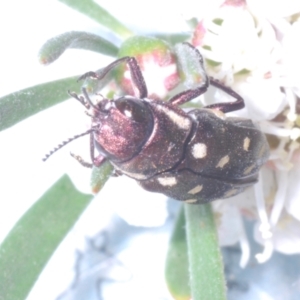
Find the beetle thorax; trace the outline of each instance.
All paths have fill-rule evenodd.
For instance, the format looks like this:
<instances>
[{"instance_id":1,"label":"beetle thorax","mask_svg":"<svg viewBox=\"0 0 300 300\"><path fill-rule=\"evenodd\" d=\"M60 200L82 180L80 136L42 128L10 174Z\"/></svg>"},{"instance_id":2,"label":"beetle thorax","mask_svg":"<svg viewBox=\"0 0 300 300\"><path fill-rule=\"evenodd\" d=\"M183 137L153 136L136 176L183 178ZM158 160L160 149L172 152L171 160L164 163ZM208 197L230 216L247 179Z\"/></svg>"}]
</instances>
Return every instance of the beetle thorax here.
<instances>
[{"instance_id":1,"label":"beetle thorax","mask_svg":"<svg viewBox=\"0 0 300 300\"><path fill-rule=\"evenodd\" d=\"M93 125L98 127L98 131L94 134L95 140L95 144L98 150L113 161L118 162L129 160L140 151L142 147L147 140L153 128L153 120L151 112L142 100L129 97L123 97L116 100L111 101L105 105L105 111L95 111L95 116L93 119Z\"/></svg>"}]
</instances>

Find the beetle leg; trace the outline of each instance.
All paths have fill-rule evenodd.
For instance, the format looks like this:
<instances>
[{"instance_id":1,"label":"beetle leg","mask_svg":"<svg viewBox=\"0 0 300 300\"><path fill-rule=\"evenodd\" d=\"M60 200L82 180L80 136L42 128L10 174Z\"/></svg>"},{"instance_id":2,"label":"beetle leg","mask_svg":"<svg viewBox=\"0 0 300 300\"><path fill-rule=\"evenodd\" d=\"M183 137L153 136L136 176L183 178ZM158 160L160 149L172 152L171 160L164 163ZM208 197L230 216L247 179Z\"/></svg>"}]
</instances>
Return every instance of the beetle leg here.
<instances>
[{"instance_id":1,"label":"beetle leg","mask_svg":"<svg viewBox=\"0 0 300 300\"><path fill-rule=\"evenodd\" d=\"M92 168L94 166L99 167L105 162L106 158L100 155L99 155L96 157L95 158L94 151L94 139L93 132L91 132L90 135L90 155L92 163L86 162L81 156L70 153L70 155L74 158L83 166L88 168Z\"/></svg>"},{"instance_id":2,"label":"beetle leg","mask_svg":"<svg viewBox=\"0 0 300 300\"><path fill-rule=\"evenodd\" d=\"M106 158L104 156L100 155L98 155L95 159L94 157L93 164L95 167L100 167L106 160Z\"/></svg>"},{"instance_id":3,"label":"beetle leg","mask_svg":"<svg viewBox=\"0 0 300 300\"><path fill-rule=\"evenodd\" d=\"M141 71L136 59L133 57L128 57L128 56L119 59L113 62L99 72L98 73L94 72L88 72L79 77L78 81L83 79L90 78L100 80L104 78L109 72L117 66L124 62L128 65L132 80L134 84L137 88L139 93L138 98L142 99L147 97L148 93L144 78Z\"/></svg>"},{"instance_id":4,"label":"beetle leg","mask_svg":"<svg viewBox=\"0 0 300 300\"><path fill-rule=\"evenodd\" d=\"M88 111L83 112L89 117L94 118L94 117L95 116Z\"/></svg>"},{"instance_id":5,"label":"beetle leg","mask_svg":"<svg viewBox=\"0 0 300 300\"><path fill-rule=\"evenodd\" d=\"M138 98L140 98L142 99L147 97L148 95L147 87L146 86L145 81L140 68L138 64L136 59L133 57L128 57L126 60L127 64L128 63L131 76L133 82L137 88L139 93Z\"/></svg>"},{"instance_id":6,"label":"beetle leg","mask_svg":"<svg viewBox=\"0 0 300 300\"><path fill-rule=\"evenodd\" d=\"M169 102L175 105L181 105L205 93L208 88L209 83L214 86L222 90L231 96L236 99L236 101L227 103L218 103L204 107L209 108L220 110L224 113L233 111L241 109L244 107L244 102L243 98L231 89L225 86L217 80L213 78L207 76L203 64L203 58L200 52L194 47L188 43L183 44L193 50L196 55L199 64L205 73L200 75L204 76L203 77L203 81L202 86L193 89L189 89L182 92L172 97Z\"/></svg>"},{"instance_id":7,"label":"beetle leg","mask_svg":"<svg viewBox=\"0 0 300 300\"><path fill-rule=\"evenodd\" d=\"M92 168L93 166L93 164L85 161L86 160L83 160L81 156L73 154L74 153L70 152L70 155L74 158L83 166L88 168Z\"/></svg>"},{"instance_id":8,"label":"beetle leg","mask_svg":"<svg viewBox=\"0 0 300 300\"><path fill-rule=\"evenodd\" d=\"M88 71L90 72L87 72L80 76L77 80L77 82L82 81L80 80L84 80L88 78L94 79L98 79L98 75L97 73L93 71Z\"/></svg>"},{"instance_id":9,"label":"beetle leg","mask_svg":"<svg viewBox=\"0 0 300 300\"><path fill-rule=\"evenodd\" d=\"M186 90L172 97L168 102L172 103L174 105L181 105L201 95L207 91L209 84L209 79L205 71L203 64L203 58L200 52L194 47L191 44L187 43L183 43L183 44L191 49L195 53L197 62L203 71L202 76L202 80L201 85L195 88Z\"/></svg>"},{"instance_id":10,"label":"beetle leg","mask_svg":"<svg viewBox=\"0 0 300 300\"><path fill-rule=\"evenodd\" d=\"M90 157L92 162L94 163L95 157L94 151L95 147L94 142L94 136L92 132L91 131L90 138Z\"/></svg>"},{"instance_id":11,"label":"beetle leg","mask_svg":"<svg viewBox=\"0 0 300 300\"><path fill-rule=\"evenodd\" d=\"M94 136L92 132L91 131L90 138L90 155L92 163L91 165L93 165L97 167L100 167L106 160L106 158L101 155L99 155L96 157L95 158L94 148L95 150L94 141Z\"/></svg>"},{"instance_id":12,"label":"beetle leg","mask_svg":"<svg viewBox=\"0 0 300 300\"><path fill-rule=\"evenodd\" d=\"M207 91L208 86L209 82L207 81L204 86L193 89L190 89L182 92L178 94L171 98L168 102L172 103L174 105L181 105L201 95Z\"/></svg>"},{"instance_id":13,"label":"beetle leg","mask_svg":"<svg viewBox=\"0 0 300 300\"><path fill-rule=\"evenodd\" d=\"M216 109L221 111L224 113L242 109L245 105L244 100L241 96L232 90L231 88L227 87L215 79L214 78L210 78L210 84L220 89L231 96L237 100L233 102L218 103L206 106L205 107L205 108Z\"/></svg>"},{"instance_id":14,"label":"beetle leg","mask_svg":"<svg viewBox=\"0 0 300 300\"><path fill-rule=\"evenodd\" d=\"M73 98L77 100L84 106L89 110L90 109L90 105L83 96L78 96L78 94L74 92L72 92L68 90L68 94Z\"/></svg>"},{"instance_id":15,"label":"beetle leg","mask_svg":"<svg viewBox=\"0 0 300 300\"><path fill-rule=\"evenodd\" d=\"M111 175L113 177L119 177L123 175L123 174L120 170L114 169Z\"/></svg>"}]
</instances>

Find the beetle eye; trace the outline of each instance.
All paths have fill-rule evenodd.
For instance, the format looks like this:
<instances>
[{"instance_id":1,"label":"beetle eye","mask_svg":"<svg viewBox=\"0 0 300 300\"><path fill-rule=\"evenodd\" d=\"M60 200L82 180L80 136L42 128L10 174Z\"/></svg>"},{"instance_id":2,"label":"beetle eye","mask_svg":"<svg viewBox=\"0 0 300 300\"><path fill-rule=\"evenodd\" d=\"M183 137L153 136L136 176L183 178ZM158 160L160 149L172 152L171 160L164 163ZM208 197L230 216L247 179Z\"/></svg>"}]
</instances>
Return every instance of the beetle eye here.
<instances>
[{"instance_id":1,"label":"beetle eye","mask_svg":"<svg viewBox=\"0 0 300 300\"><path fill-rule=\"evenodd\" d=\"M125 98L116 100L115 104L117 109L124 115L129 118L137 122L141 122L144 121L147 116L147 113L145 105L138 99L123 99Z\"/></svg>"}]
</instances>

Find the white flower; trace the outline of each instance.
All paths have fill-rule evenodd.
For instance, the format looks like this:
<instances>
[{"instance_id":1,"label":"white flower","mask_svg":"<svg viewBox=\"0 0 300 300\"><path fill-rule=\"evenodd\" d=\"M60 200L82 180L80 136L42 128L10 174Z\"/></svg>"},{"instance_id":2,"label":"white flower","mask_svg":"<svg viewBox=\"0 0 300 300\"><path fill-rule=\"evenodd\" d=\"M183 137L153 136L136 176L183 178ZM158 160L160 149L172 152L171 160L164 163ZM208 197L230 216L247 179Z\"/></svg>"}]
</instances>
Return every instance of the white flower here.
<instances>
[{"instance_id":1,"label":"white flower","mask_svg":"<svg viewBox=\"0 0 300 300\"><path fill-rule=\"evenodd\" d=\"M300 8L299 1L289 1L291 6L286 5L285 1L278 1L275 9L269 1L253 1L246 2L242 1L227 1L212 13L200 19L194 33L193 44L197 46L206 59L208 73L234 89L245 99L246 107L239 115L254 120L269 137L271 152L270 160L262 170L261 179L254 189L249 190L243 194L221 202L216 202L214 206L219 226L219 237L222 245L233 243L239 240L244 251L241 263L244 266L249 256L249 249L239 214L258 221L254 231L255 240L264 245L264 251L256 256L259 262L264 262L272 255L273 249L287 254L300 253L300 215L299 210L300 187L299 183L300 169L299 157L300 141L299 117L300 112L299 105L300 83L299 79L300 61L300 49L297 42L300 35L300 21L295 16L299 15ZM211 92L204 96L205 104L230 100L229 96L216 92L213 96Z\"/></svg>"}]
</instances>

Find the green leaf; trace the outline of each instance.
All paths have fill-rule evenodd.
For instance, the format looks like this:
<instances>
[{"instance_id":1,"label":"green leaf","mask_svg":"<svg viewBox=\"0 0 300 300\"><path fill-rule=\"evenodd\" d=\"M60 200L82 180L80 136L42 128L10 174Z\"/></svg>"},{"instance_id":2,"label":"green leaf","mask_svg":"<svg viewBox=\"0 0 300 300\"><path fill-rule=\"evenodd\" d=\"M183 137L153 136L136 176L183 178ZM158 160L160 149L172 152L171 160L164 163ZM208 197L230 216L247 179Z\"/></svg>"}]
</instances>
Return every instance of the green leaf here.
<instances>
[{"instance_id":1,"label":"green leaf","mask_svg":"<svg viewBox=\"0 0 300 300\"><path fill-rule=\"evenodd\" d=\"M108 12L92 0L59 0L59 1L80 12L88 16L100 24L110 29L115 33L119 35L124 39L125 39L133 35L133 33Z\"/></svg>"},{"instance_id":2,"label":"green leaf","mask_svg":"<svg viewBox=\"0 0 300 300\"><path fill-rule=\"evenodd\" d=\"M207 45L203 45L202 48L207 50L212 51L212 50L211 46Z\"/></svg>"},{"instance_id":3,"label":"green leaf","mask_svg":"<svg viewBox=\"0 0 300 300\"><path fill-rule=\"evenodd\" d=\"M208 59L207 57L205 60L207 64L208 65L212 67L216 67L222 64L220 63L222 62L218 62Z\"/></svg>"},{"instance_id":4,"label":"green leaf","mask_svg":"<svg viewBox=\"0 0 300 300\"><path fill-rule=\"evenodd\" d=\"M243 69L233 75L249 75L247 74L251 73L251 71L247 69L243 68L245 69Z\"/></svg>"},{"instance_id":5,"label":"green leaf","mask_svg":"<svg viewBox=\"0 0 300 300\"><path fill-rule=\"evenodd\" d=\"M88 50L100 53L106 55L116 57L118 52L118 47L108 41L97 35L85 32L74 31L70 32L67 32L52 38L45 43L42 47L39 53L39 59L40 63L45 64L50 64L58 58L69 48L81 49Z\"/></svg>"},{"instance_id":6,"label":"green leaf","mask_svg":"<svg viewBox=\"0 0 300 300\"><path fill-rule=\"evenodd\" d=\"M191 35L188 33L169 34L158 33L159 34L154 34L154 37L161 39L171 44L171 45L175 45L175 44L187 41L190 37Z\"/></svg>"},{"instance_id":7,"label":"green leaf","mask_svg":"<svg viewBox=\"0 0 300 300\"><path fill-rule=\"evenodd\" d=\"M187 256L188 251L187 247L185 225L185 219L183 205L178 216L170 242L169 248L166 261L165 275L168 288L170 292L174 299L179 300L187 300L191 299L191 293L189 285L188 254Z\"/></svg>"},{"instance_id":8,"label":"green leaf","mask_svg":"<svg viewBox=\"0 0 300 300\"><path fill-rule=\"evenodd\" d=\"M77 76L67 78L38 85L10 94L0 98L0 131L10 127L23 120L45 109L70 98L67 91L70 90L78 93L80 86L77 82L78 76Z\"/></svg>"},{"instance_id":9,"label":"green leaf","mask_svg":"<svg viewBox=\"0 0 300 300\"><path fill-rule=\"evenodd\" d=\"M217 25L221 26L223 24L224 20L220 18L215 18L217 19L212 20L214 24L215 23Z\"/></svg>"},{"instance_id":10,"label":"green leaf","mask_svg":"<svg viewBox=\"0 0 300 300\"><path fill-rule=\"evenodd\" d=\"M11 231L0 247L0 300L24 300L28 294L47 262L57 247L89 203L92 198L90 195L85 195L77 191L74 187L69 178L65 175L51 188L28 210Z\"/></svg>"},{"instance_id":11,"label":"green leaf","mask_svg":"<svg viewBox=\"0 0 300 300\"><path fill-rule=\"evenodd\" d=\"M93 167L92 172L91 178L91 182L92 192L96 194L97 193L101 190L104 184L111 175L114 169L114 168L109 161L105 161L100 167Z\"/></svg>"},{"instance_id":12,"label":"green leaf","mask_svg":"<svg viewBox=\"0 0 300 300\"><path fill-rule=\"evenodd\" d=\"M218 241L216 227L214 222L214 218L210 204L193 205L189 204L185 204L186 231L188 248L188 250L190 277L190 284L193 300L201 300L205 299L214 300L226 300L226 290L224 274L224 269Z\"/></svg>"}]
</instances>

